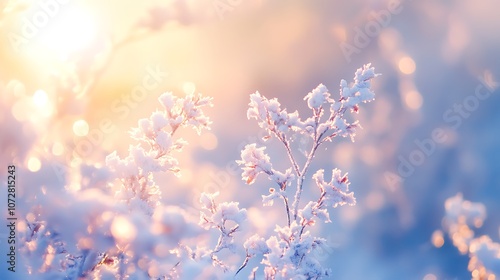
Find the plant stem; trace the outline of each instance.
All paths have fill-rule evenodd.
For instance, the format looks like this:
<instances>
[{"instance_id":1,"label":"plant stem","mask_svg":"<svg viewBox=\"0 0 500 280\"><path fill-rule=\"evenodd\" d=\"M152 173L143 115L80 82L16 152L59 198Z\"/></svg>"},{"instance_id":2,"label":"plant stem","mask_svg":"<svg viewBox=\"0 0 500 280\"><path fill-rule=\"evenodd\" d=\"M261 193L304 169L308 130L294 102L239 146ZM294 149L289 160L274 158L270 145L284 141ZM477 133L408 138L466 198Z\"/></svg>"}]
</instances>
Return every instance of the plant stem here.
<instances>
[{"instance_id":1,"label":"plant stem","mask_svg":"<svg viewBox=\"0 0 500 280\"><path fill-rule=\"evenodd\" d=\"M244 268L245 268L248 263L248 262L250 258L250 257L247 253L247 255L243 263L240 267L235 274L235 276Z\"/></svg>"},{"instance_id":2,"label":"plant stem","mask_svg":"<svg viewBox=\"0 0 500 280\"><path fill-rule=\"evenodd\" d=\"M319 145L320 144L316 142L313 146L305 164L301 172L301 176L298 177L297 182L297 189L292 206L294 215L294 220L297 220L297 217L300 199L303 188L303 183L305 178L305 174L306 174L314 156L317 149Z\"/></svg>"},{"instance_id":3,"label":"plant stem","mask_svg":"<svg viewBox=\"0 0 500 280\"><path fill-rule=\"evenodd\" d=\"M301 175L299 167L291 151L290 145L289 144L287 140L286 140L285 137L281 138L280 138L286 149L287 154L289 159L292 164L293 168L296 173L296 174L299 178Z\"/></svg>"},{"instance_id":4,"label":"plant stem","mask_svg":"<svg viewBox=\"0 0 500 280\"><path fill-rule=\"evenodd\" d=\"M286 208L287 216L287 222L289 228L291 224L290 215L289 205L287 196L283 195L284 203Z\"/></svg>"}]
</instances>

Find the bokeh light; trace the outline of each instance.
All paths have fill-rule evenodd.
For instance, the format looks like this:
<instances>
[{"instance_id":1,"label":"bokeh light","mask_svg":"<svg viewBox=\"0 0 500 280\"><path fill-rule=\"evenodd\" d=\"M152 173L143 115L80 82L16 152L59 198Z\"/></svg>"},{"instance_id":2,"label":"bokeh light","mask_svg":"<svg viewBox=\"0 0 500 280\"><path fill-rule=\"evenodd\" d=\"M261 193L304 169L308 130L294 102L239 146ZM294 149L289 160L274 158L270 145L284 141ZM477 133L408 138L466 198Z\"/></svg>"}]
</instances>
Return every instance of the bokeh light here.
<instances>
[{"instance_id":1,"label":"bokeh light","mask_svg":"<svg viewBox=\"0 0 500 280\"><path fill-rule=\"evenodd\" d=\"M193 94L195 93L196 87L194 83L191 82L187 82L183 84L183 90L185 94Z\"/></svg>"},{"instance_id":2,"label":"bokeh light","mask_svg":"<svg viewBox=\"0 0 500 280\"><path fill-rule=\"evenodd\" d=\"M82 137L87 135L89 131L89 127L88 123L84 120L78 120L74 122L73 127L73 131L76 136L80 136Z\"/></svg>"},{"instance_id":3,"label":"bokeh light","mask_svg":"<svg viewBox=\"0 0 500 280\"><path fill-rule=\"evenodd\" d=\"M52 147L52 153L57 156L60 156L64 153L65 149L64 151L64 146L59 142L55 142Z\"/></svg>"},{"instance_id":4,"label":"bokeh light","mask_svg":"<svg viewBox=\"0 0 500 280\"><path fill-rule=\"evenodd\" d=\"M42 165L40 159L36 157L30 157L27 164L27 168L32 172L36 172L40 170Z\"/></svg>"},{"instance_id":5,"label":"bokeh light","mask_svg":"<svg viewBox=\"0 0 500 280\"><path fill-rule=\"evenodd\" d=\"M398 66L400 71L404 74L408 74L406 75L412 74L414 73L416 69L416 65L414 60L410 57L409 56L405 56L401 58L400 58L398 62Z\"/></svg>"},{"instance_id":6,"label":"bokeh light","mask_svg":"<svg viewBox=\"0 0 500 280\"><path fill-rule=\"evenodd\" d=\"M118 216L116 217L115 217L110 228L112 236L121 242L126 243L131 241L134 240L137 234L137 230L136 228L126 217L122 216Z\"/></svg>"},{"instance_id":7,"label":"bokeh light","mask_svg":"<svg viewBox=\"0 0 500 280\"><path fill-rule=\"evenodd\" d=\"M424 280L437 280L438 278L433 274L426 274L423 279Z\"/></svg>"},{"instance_id":8,"label":"bokeh light","mask_svg":"<svg viewBox=\"0 0 500 280\"><path fill-rule=\"evenodd\" d=\"M41 107L47 106L48 101L48 97L46 92L42 90L38 90L34 93L33 97L33 101L36 107Z\"/></svg>"},{"instance_id":9,"label":"bokeh light","mask_svg":"<svg viewBox=\"0 0 500 280\"><path fill-rule=\"evenodd\" d=\"M431 239L433 245L437 248L439 248L443 246L444 244L444 238L443 233L441 230L437 230L433 232Z\"/></svg>"},{"instance_id":10,"label":"bokeh light","mask_svg":"<svg viewBox=\"0 0 500 280\"><path fill-rule=\"evenodd\" d=\"M385 198L383 194L379 191L373 191L366 197L366 201L365 202L368 209L373 211L378 210L384 206L385 202Z\"/></svg>"},{"instance_id":11,"label":"bokeh light","mask_svg":"<svg viewBox=\"0 0 500 280\"><path fill-rule=\"evenodd\" d=\"M203 148L207 150L213 150L217 148L218 144L218 140L215 134L214 134L210 132L206 132L201 135L200 143L202 147Z\"/></svg>"},{"instance_id":12,"label":"bokeh light","mask_svg":"<svg viewBox=\"0 0 500 280\"><path fill-rule=\"evenodd\" d=\"M414 90L410 90L410 91L404 93L404 100L405 104L409 109L416 110L420 109L423 103L423 99L421 95L418 91Z\"/></svg>"},{"instance_id":13,"label":"bokeh light","mask_svg":"<svg viewBox=\"0 0 500 280\"><path fill-rule=\"evenodd\" d=\"M26 99L24 98L15 103L12 107L11 110L12 114L16 120L20 121L24 121L28 120L29 116L29 110L26 109L29 108L29 105Z\"/></svg>"}]
</instances>

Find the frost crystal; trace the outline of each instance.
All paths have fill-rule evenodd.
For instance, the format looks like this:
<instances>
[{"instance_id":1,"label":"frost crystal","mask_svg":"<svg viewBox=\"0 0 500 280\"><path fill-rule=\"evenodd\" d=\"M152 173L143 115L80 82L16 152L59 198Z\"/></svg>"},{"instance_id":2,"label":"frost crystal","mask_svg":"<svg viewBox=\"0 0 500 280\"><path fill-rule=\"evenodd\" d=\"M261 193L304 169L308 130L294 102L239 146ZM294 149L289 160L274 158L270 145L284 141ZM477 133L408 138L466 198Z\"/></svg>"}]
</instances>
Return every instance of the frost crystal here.
<instances>
[{"instance_id":1,"label":"frost crystal","mask_svg":"<svg viewBox=\"0 0 500 280\"><path fill-rule=\"evenodd\" d=\"M325 182L324 177L324 170L320 168L313 176L313 178L320 189L321 189L324 202L329 205L333 207L341 206L347 204L351 206L355 205L356 201L353 192L348 192L350 183L346 174L342 176L340 170L336 169L332 170L332 178L330 182Z\"/></svg>"},{"instance_id":2,"label":"frost crystal","mask_svg":"<svg viewBox=\"0 0 500 280\"><path fill-rule=\"evenodd\" d=\"M272 167L269 156L264 152L266 148L265 147L257 148L255 144L250 144L245 146L245 149L241 152L241 156L242 160L237 162L242 165L244 165L243 170L244 171L242 177L248 184L252 184L257 176L261 173L266 173L270 175Z\"/></svg>"},{"instance_id":3,"label":"frost crystal","mask_svg":"<svg viewBox=\"0 0 500 280\"><path fill-rule=\"evenodd\" d=\"M318 109L324 104L329 101L330 101L330 92L329 94L327 87L322 84L320 84L311 92L307 94L305 98L303 99L307 101L309 109Z\"/></svg>"}]
</instances>

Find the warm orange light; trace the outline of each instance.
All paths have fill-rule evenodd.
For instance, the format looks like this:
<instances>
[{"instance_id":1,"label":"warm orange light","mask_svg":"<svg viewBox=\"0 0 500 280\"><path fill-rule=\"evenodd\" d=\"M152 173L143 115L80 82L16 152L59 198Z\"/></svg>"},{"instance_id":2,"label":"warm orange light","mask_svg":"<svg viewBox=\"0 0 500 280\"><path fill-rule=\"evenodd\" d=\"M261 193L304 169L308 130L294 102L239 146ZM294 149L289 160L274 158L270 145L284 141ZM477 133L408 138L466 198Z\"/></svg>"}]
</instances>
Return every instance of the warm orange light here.
<instances>
[{"instance_id":1,"label":"warm orange light","mask_svg":"<svg viewBox=\"0 0 500 280\"><path fill-rule=\"evenodd\" d=\"M131 241L134 240L137 234L137 230L135 226L126 218L122 216L117 216L113 221L111 227L111 232L114 238L121 242L125 242L126 243Z\"/></svg>"},{"instance_id":2,"label":"warm orange light","mask_svg":"<svg viewBox=\"0 0 500 280\"><path fill-rule=\"evenodd\" d=\"M419 110L423 103L423 99L419 92L415 90L412 90L405 93L404 94L404 100L405 104L409 109L414 110Z\"/></svg>"},{"instance_id":3,"label":"warm orange light","mask_svg":"<svg viewBox=\"0 0 500 280\"><path fill-rule=\"evenodd\" d=\"M408 74L407 75L414 73L414 72L416 69L416 65L414 61L411 57L407 56L405 56L400 59L398 63L399 70L404 74Z\"/></svg>"},{"instance_id":4,"label":"warm orange light","mask_svg":"<svg viewBox=\"0 0 500 280\"><path fill-rule=\"evenodd\" d=\"M343 42L347 41L347 33L345 27L342 25L333 25L330 30L333 37L337 39L338 41Z\"/></svg>"},{"instance_id":5,"label":"warm orange light","mask_svg":"<svg viewBox=\"0 0 500 280\"><path fill-rule=\"evenodd\" d=\"M194 83L191 82L187 82L183 84L183 90L185 94L193 94L195 93L196 87Z\"/></svg>"},{"instance_id":6,"label":"warm orange light","mask_svg":"<svg viewBox=\"0 0 500 280\"><path fill-rule=\"evenodd\" d=\"M54 155L59 156L63 154L64 152L64 147L61 143L57 142L55 142L52 147L52 152Z\"/></svg>"},{"instance_id":7,"label":"warm orange light","mask_svg":"<svg viewBox=\"0 0 500 280\"><path fill-rule=\"evenodd\" d=\"M36 172L40 170L41 168L41 161L36 157L31 157L28 161L27 168L32 172Z\"/></svg>"},{"instance_id":8,"label":"warm orange light","mask_svg":"<svg viewBox=\"0 0 500 280\"><path fill-rule=\"evenodd\" d=\"M428 273L430 274L426 274L423 279L424 280L437 280L437 278L434 274Z\"/></svg>"},{"instance_id":9,"label":"warm orange light","mask_svg":"<svg viewBox=\"0 0 500 280\"><path fill-rule=\"evenodd\" d=\"M379 191L372 191L366 198L366 205L368 209L373 210L377 210L382 208L385 202L385 199L383 194Z\"/></svg>"},{"instance_id":10,"label":"warm orange light","mask_svg":"<svg viewBox=\"0 0 500 280\"><path fill-rule=\"evenodd\" d=\"M432 235L431 240L433 244L436 248L439 248L443 246L444 244L444 239L442 231L438 230L436 230Z\"/></svg>"},{"instance_id":11,"label":"warm orange light","mask_svg":"<svg viewBox=\"0 0 500 280\"><path fill-rule=\"evenodd\" d=\"M89 127L88 123L84 120L78 120L74 122L73 127L73 131L75 135L80 136L85 136L87 135L89 131Z\"/></svg>"}]
</instances>

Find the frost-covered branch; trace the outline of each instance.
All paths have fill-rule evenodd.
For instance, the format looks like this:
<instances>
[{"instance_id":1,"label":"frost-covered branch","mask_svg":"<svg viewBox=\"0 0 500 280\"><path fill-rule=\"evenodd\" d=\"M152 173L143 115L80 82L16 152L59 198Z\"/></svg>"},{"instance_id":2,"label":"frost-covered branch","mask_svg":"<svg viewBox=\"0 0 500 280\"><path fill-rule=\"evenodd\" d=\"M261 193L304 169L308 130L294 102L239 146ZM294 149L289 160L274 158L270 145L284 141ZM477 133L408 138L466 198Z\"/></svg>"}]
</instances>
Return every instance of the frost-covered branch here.
<instances>
[{"instance_id":1,"label":"frost-covered branch","mask_svg":"<svg viewBox=\"0 0 500 280\"><path fill-rule=\"evenodd\" d=\"M173 152L180 152L187 143L182 138L174 139L174 135L179 127L191 127L201 134L201 129L208 129L211 122L203 113L202 108L206 106L211 106L211 98L190 94L183 98L178 98L168 92L159 96L159 101L165 110L153 112L150 117L139 120L137 128L133 128L130 133L132 138L138 140L139 144L129 146L129 156L120 160L115 151L106 157L106 163L115 178L120 179L121 185L118 191L122 199L133 207L137 207L150 214L158 203L160 196L159 188L152 179L153 173L170 171L175 173L179 172L178 162Z\"/></svg>"},{"instance_id":2,"label":"frost-covered branch","mask_svg":"<svg viewBox=\"0 0 500 280\"><path fill-rule=\"evenodd\" d=\"M240 229L240 225L246 218L247 214L245 209L240 209L237 202L225 202L218 204L215 202L215 198L220 194L218 192L213 194L201 193L200 202L204 211L200 212L200 225L207 230L212 229L217 229L220 233L217 244L214 249L208 252L213 262L213 264L222 268L227 272L228 268L222 261L217 258L216 254L224 249L228 249L233 252L235 251L234 234ZM231 223L235 224L232 226L228 225Z\"/></svg>"},{"instance_id":3,"label":"frost-covered branch","mask_svg":"<svg viewBox=\"0 0 500 280\"><path fill-rule=\"evenodd\" d=\"M315 224L315 219L330 222L327 206L335 207L346 204L355 205L354 193L349 192L349 182L346 174L342 175L339 169L332 170L332 179L328 182L324 181L323 170L318 170L312 177L322 192L317 201L310 201L300 210L301 196L304 190L304 183L308 176L309 169L320 146L338 136L354 139L356 128L360 127L357 121L349 122L345 113L349 112L358 113L360 104L374 100L374 94L371 88L371 80L377 76L373 67L369 63L356 71L353 82L350 86L344 79L340 83L340 96L336 99L332 98L327 88L322 83L304 97L313 115L302 121L297 111L288 114L287 109L283 109L277 99L268 99L257 92L251 95L247 117L256 120L259 126L267 131L268 137L275 137L282 143L291 166L284 174L274 169L270 158L265 152L266 147L259 147L255 144L248 144L241 153L241 159L236 162L243 167L242 179L248 184L254 183L257 175L264 174L279 186L279 190L269 188L269 194L262 196L264 206L272 205L275 199L282 198L286 207L287 224L284 228L277 226L275 231L278 236L272 236L266 240L255 235L245 243L246 257L238 272L240 272L257 253L263 256L262 264L266 266L264 272L266 279L317 279L328 275L328 270L323 268L310 254L320 245L324 245L324 240L311 237L306 228ZM305 153L305 162L301 165L294 154L290 139L294 139L296 135L310 138L312 142L309 152ZM295 194L290 208L287 187L292 184L293 179L296 179ZM256 267L252 273L255 277ZM329 116L324 114L329 110ZM248 250L256 247L258 250Z\"/></svg>"}]
</instances>

